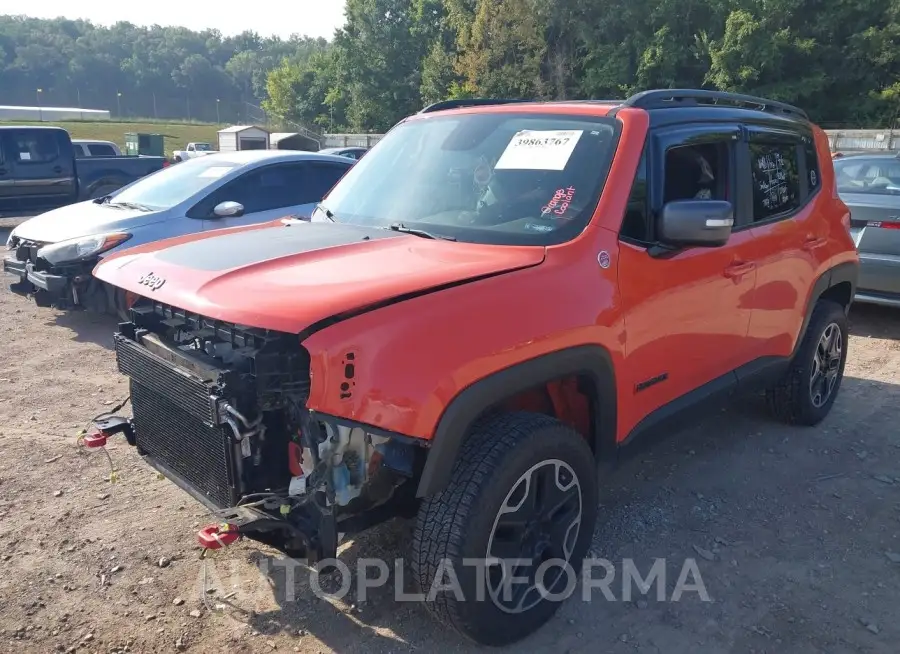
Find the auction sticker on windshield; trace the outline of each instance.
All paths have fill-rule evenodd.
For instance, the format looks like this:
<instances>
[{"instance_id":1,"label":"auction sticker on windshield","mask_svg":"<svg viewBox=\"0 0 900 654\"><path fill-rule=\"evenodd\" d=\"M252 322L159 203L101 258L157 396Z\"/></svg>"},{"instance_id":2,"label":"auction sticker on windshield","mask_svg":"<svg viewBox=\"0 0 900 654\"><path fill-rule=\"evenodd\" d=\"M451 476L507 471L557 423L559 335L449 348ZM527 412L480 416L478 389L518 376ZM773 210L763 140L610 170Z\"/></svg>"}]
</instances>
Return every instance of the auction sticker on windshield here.
<instances>
[{"instance_id":1,"label":"auction sticker on windshield","mask_svg":"<svg viewBox=\"0 0 900 654\"><path fill-rule=\"evenodd\" d=\"M548 131L524 130L515 134L496 164L494 169L545 170L564 170L584 130L566 130Z\"/></svg>"}]
</instances>

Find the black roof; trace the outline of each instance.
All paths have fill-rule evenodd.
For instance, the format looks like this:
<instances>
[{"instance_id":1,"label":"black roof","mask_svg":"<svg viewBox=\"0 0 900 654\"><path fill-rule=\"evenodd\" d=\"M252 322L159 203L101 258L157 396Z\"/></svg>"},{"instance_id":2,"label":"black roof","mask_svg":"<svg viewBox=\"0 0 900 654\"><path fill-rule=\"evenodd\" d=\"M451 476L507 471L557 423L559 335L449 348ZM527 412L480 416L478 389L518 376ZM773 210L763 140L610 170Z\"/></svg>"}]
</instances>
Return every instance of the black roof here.
<instances>
[{"instance_id":1,"label":"black roof","mask_svg":"<svg viewBox=\"0 0 900 654\"><path fill-rule=\"evenodd\" d=\"M591 103L616 105L610 115L614 116L616 111L623 107L635 107L657 114L657 110L666 110L667 119L660 122L678 122L700 118L713 120L746 119L752 116L778 118L794 121L808 122L808 115L801 109L789 104L755 96L726 92L695 89L660 89L645 91L635 94L624 100L586 100L560 101L568 103ZM435 103L424 108L419 113L426 113L464 107L522 103L537 103L533 99L505 99L475 98L449 100ZM694 110L688 115L680 110Z\"/></svg>"}]
</instances>

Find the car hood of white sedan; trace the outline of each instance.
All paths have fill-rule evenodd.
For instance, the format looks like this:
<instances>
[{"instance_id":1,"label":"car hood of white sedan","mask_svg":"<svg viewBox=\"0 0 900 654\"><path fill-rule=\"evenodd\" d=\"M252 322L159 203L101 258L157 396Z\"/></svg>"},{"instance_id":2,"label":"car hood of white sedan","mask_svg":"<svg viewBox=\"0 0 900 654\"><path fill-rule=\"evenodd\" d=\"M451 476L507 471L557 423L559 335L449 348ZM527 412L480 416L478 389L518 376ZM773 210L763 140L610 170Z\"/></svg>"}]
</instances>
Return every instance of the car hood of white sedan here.
<instances>
[{"instance_id":1,"label":"car hood of white sedan","mask_svg":"<svg viewBox=\"0 0 900 654\"><path fill-rule=\"evenodd\" d=\"M14 235L22 239L44 243L53 243L88 236L112 232L126 231L163 220L168 217L168 211L144 211L107 204L98 204L92 201L87 201L56 209L31 218L14 229Z\"/></svg>"}]
</instances>

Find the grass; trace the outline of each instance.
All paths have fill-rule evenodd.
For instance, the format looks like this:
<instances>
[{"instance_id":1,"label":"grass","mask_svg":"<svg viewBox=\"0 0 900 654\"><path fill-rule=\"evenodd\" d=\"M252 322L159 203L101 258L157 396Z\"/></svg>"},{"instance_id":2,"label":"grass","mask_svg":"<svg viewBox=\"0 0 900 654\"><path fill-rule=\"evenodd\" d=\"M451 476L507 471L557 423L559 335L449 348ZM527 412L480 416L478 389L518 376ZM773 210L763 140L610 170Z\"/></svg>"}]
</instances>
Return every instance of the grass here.
<instances>
[{"instance_id":1,"label":"grass","mask_svg":"<svg viewBox=\"0 0 900 654\"><path fill-rule=\"evenodd\" d=\"M0 125L44 125L61 127L67 130L73 139L91 139L111 141L117 144L124 151L125 133L132 132L158 133L164 136L165 155L170 157L173 151L182 149L190 142L207 142L216 147L218 130L224 126L207 123L170 123L137 119L135 122L104 121L73 121L36 123L32 122L6 122L0 121Z\"/></svg>"}]
</instances>

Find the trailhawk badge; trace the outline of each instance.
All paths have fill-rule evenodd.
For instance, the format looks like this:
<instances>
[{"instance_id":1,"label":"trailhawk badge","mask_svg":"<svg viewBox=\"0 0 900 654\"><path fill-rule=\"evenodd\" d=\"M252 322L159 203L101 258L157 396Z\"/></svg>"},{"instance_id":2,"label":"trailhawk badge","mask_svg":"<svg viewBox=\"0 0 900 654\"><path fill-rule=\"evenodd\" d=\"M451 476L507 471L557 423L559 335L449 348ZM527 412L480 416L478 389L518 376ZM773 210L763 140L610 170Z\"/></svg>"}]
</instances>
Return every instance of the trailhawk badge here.
<instances>
[{"instance_id":1,"label":"trailhawk badge","mask_svg":"<svg viewBox=\"0 0 900 654\"><path fill-rule=\"evenodd\" d=\"M165 283L166 279L156 276L154 273L150 272L141 276L138 282L143 285L147 286L154 291L162 287Z\"/></svg>"}]
</instances>

